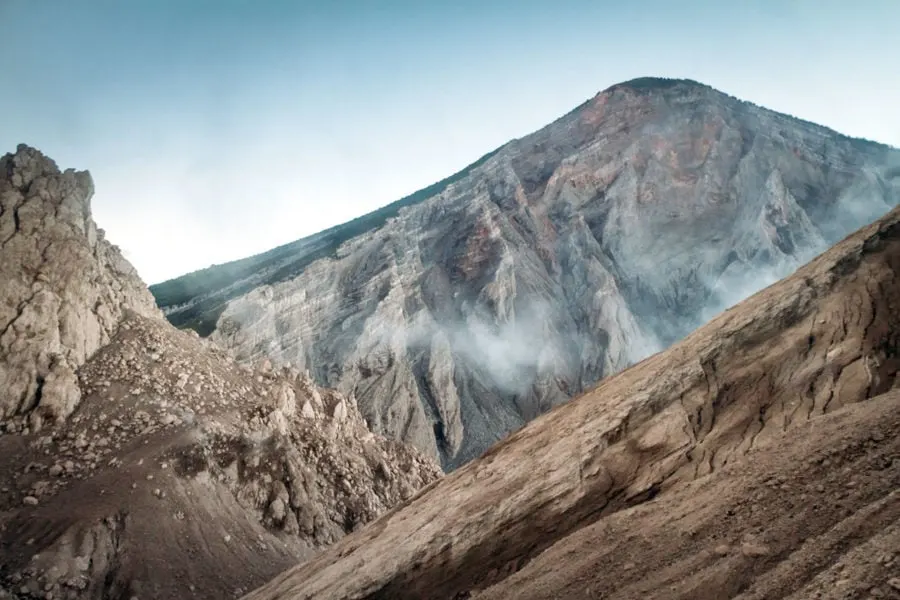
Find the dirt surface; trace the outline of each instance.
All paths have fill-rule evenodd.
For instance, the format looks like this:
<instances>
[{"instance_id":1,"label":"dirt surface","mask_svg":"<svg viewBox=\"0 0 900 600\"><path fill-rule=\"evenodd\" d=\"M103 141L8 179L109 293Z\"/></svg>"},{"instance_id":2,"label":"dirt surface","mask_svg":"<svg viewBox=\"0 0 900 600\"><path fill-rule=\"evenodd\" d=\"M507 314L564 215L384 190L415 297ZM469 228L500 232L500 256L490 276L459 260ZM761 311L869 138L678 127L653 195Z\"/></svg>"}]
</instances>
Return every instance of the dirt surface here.
<instances>
[{"instance_id":1,"label":"dirt surface","mask_svg":"<svg viewBox=\"0 0 900 600\"><path fill-rule=\"evenodd\" d=\"M893 392L805 423L751 450L740 460L712 474L676 488L647 503L611 515L564 538L510 578L472 597L482 600L619 599L713 600L732 598L760 600L782 598L801 599L900 598L900 392Z\"/></svg>"},{"instance_id":2,"label":"dirt surface","mask_svg":"<svg viewBox=\"0 0 900 600\"><path fill-rule=\"evenodd\" d=\"M890 597L898 583L894 566L897 472L895 387L900 339L900 210L851 236L797 272L724 313L675 346L601 383L594 390L534 421L468 465L425 489L416 498L247 596L248 600L368 598L376 599L498 597L730 598L829 597Z\"/></svg>"}]
</instances>

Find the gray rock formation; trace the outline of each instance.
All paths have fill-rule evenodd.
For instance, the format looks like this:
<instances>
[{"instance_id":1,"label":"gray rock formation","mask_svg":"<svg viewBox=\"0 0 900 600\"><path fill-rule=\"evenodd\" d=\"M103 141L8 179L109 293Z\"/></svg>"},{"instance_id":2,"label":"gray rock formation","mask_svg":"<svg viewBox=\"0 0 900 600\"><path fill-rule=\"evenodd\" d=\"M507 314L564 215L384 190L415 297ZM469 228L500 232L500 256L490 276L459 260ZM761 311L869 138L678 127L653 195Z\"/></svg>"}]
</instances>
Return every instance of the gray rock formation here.
<instances>
[{"instance_id":1,"label":"gray rock formation","mask_svg":"<svg viewBox=\"0 0 900 600\"><path fill-rule=\"evenodd\" d=\"M787 277L713 319L674 346L604 381L589 392L537 419L401 507L246 596L245 600L390 600L447 599L497 600L606 599L702 600L895 598L900 542L900 324L900 211L899 207Z\"/></svg>"},{"instance_id":2,"label":"gray rock formation","mask_svg":"<svg viewBox=\"0 0 900 600\"><path fill-rule=\"evenodd\" d=\"M15 415L29 415L28 428L38 431L44 422L62 420L76 408L80 399L75 372L93 352L106 343L126 309L150 316L160 314L150 293L118 248L105 241L103 230L97 228L91 217L90 201L94 185L88 172L60 171L55 164L37 151L20 145L16 153L0 158L0 324L0 420Z\"/></svg>"},{"instance_id":3,"label":"gray rock formation","mask_svg":"<svg viewBox=\"0 0 900 600\"><path fill-rule=\"evenodd\" d=\"M419 446L452 468L474 457L502 436L603 378L676 341L720 311L783 276L900 201L900 153L882 145L846 137L825 128L744 103L695 82L643 79L611 87L540 131L510 143L414 202L403 201L383 222L372 216L247 261L212 269L152 288L172 322L215 323L212 339L234 350L240 361L254 361L264 356L311 370L317 381L356 396L372 429ZM321 248L340 240L329 255Z\"/></svg>"},{"instance_id":4,"label":"gray rock formation","mask_svg":"<svg viewBox=\"0 0 900 600\"><path fill-rule=\"evenodd\" d=\"M440 476L439 465L413 448L370 432L353 398L315 385L307 373L263 360L252 367L237 364L231 354L192 331L178 331L166 321L130 265L99 234L89 214L90 178L87 173L61 172L36 150L22 146L0 160L3 236L0 258L3 303L9 319L0 338L3 410L0 414L0 598L74 598L224 598L239 595L365 524Z\"/></svg>"}]
</instances>

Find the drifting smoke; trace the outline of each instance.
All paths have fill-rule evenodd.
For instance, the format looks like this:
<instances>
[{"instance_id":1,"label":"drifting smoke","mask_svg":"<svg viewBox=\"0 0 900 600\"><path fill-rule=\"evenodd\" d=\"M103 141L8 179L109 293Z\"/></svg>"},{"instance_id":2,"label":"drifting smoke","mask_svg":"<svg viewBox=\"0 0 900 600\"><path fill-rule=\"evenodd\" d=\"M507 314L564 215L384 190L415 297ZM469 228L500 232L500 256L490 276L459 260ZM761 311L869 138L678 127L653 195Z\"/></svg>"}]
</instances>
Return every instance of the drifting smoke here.
<instances>
[{"instance_id":1,"label":"drifting smoke","mask_svg":"<svg viewBox=\"0 0 900 600\"><path fill-rule=\"evenodd\" d=\"M832 217L822 229L826 239L833 244L849 234L881 217L900 202L900 187L896 182L900 174L896 169L887 168L879 171L869 170L853 185L845 191L837 201Z\"/></svg>"},{"instance_id":2,"label":"drifting smoke","mask_svg":"<svg viewBox=\"0 0 900 600\"><path fill-rule=\"evenodd\" d=\"M507 394L522 394L532 385L539 374L564 373L584 341L579 333L573 330L566 332L566 348L558 345L561 335L557 323L562 319L545 300L533 300L522 304L507 320L501 321L473 314L459 322L436 322L425 312L419 312L410 327L403 332L408 350L429 349L436 336L443 336L449 345L455 363L461 363L487 376L500 392Z\"/></svg>"},{"instance_id":3,"label":"drifting smoke","mask_svg":"<svg viewBox=\"0 0 900 600\"><path fill-rule=\"evenodd\" d=\"M697 326L704 324L722 312L736 305L751 296L793 273L801 264L785 264L775 267L765 267L751 268L747 271L741 272L726 272L711 286L710 299L700 312Z\"/></svg>"},{"instance_id":4,"label":"drifting smoke","mask_svg":"<svg viewBox=\"0 0 900 600\"><path fill-rule=\"evenodd\" d=\"M830 218L820 228L824 244L820 246L796 248L795 254L786 256L776 264L756 266L744 265L739 269L728 269L710 285L710 299L701 312L699 326L718 314L793 273L801 266L807 263L831 246L860 228L880 218L900 202L900 186L886 182L881 172L870 171L842 194L835 204ZM892 173L886 169L885 173Z\"/></svg>"},{"instance_id":5,"label":"drifting smoke","mask_svg":"<svg viewBox=\"0 0 900 600\"><path fill-rule=\"evenodd\" d=\"M862 179L835 202L827 219L819 215L815 226L800 207L784 213L786 238L791 242L783 253L767 239L747 240L746 235L773 235L755 221L741 222L732 234L736 243L745 240L743 258L734 261L722 272L722 246L711 244L661 260L640 248L646 241L632 234L627 251L615 257L618 272L638 276L642 289L626 281L611 281L604 289L594 290L594 301L578 304L576 313L563 298L519 294L500 303L505 308L492 311L484 303L446 302L442 310L454 308L464 315L448 320L423 309L411 315L400 310L401 302L387 302L365 317L358 334L347 334L357 357L345 364L346 354L289 356L288 346L261 347L258 340L284 341L272 297L260 292L256 301L227 316L242 328L248 321L259 324L247 334L258 343L248 344L256 355L269 354L315 366L331 361L331 371L319 373L319 379L328 384L340 384L344 365L361 361L374 373L386 373L395 360L411 363L416 357L448 362L445 366L464 379L502 395L542 400L569 395L666 347L730 307L788 275L836 241L881 216L900 200L900 178L887 179L876 173ZM308 339L291 347L297 352L316 352L317 345ZM654 301L677 306L669 312L654 309ZM565 381L569 388L550 389L555 382ZM642 294L651 300L640 305ZM511 262L522 265L524 256Z\"/></svg>"}]
</instances>

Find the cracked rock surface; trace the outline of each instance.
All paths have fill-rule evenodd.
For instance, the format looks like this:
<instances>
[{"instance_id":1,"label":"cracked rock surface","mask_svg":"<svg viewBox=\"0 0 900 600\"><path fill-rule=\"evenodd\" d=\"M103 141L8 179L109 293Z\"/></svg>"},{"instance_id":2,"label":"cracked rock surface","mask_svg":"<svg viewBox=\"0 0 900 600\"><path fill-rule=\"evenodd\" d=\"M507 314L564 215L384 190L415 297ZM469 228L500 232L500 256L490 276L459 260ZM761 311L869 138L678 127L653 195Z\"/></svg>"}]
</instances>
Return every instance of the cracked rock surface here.
<instances>
[{"instance_id":1,"label":"cracked rock surface","mask_svg":"<svg viewBox=\"0 0 900 600\"><path fill-rule=\"evenodd\" d=\"M252 366L238 364L230 353L191 332L178 331L163 319L146 288L118 251L101 239L87 211L91 180L86 173L62 173L36 150L22 147L0 159L4 222L15 225L0 252L0 266L11 284L2 288L17 309L4 332L0 371L9 382L2 392L37 386L30 404L17 395L8 397L7 410L0 418L0 598L106 599L111 598L228 598L240 596L285 568L307 558L406 499L442 474L437 464L412 448L369 431L353 397L316 386L307 372L263 360Z\"/></svg>"},{"instance_id":2,"label":"cracked rock surface","mask_svg":"<svg viewBox=\"0 0 900 600\"><path fill-rule=\"evenodd\" d=\"M46 424L58 422L69 415L81 400L75 372L89 356L108 341L125 309L149 316L158 315L153 298L118 248L107 242L91 218L90 201L94 185L88 172L60 171L54 163L35 150L21 145L16 152L0 158L0 325L0 420L15 416L29 417L22 422L10 422L36 432Z\"/></svg>"}]
</instances>

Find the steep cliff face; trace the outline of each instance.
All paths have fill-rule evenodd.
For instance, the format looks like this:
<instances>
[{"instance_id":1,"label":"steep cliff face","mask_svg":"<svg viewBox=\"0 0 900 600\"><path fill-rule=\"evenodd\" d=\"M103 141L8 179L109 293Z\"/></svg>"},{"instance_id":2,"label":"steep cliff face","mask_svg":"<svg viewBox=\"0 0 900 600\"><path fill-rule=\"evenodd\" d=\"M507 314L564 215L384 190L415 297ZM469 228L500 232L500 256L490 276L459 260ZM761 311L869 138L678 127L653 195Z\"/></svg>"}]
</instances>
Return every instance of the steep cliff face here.
<instances>
[{"instance_id":1,"label":"steep cliff face","mask_svg":"<svg viewBox=\"0 0 900 600\"><path fill-rule=\"evenodd\" d=\"M684 600L848 598L893 598L900 590L898 552L900 533L900 221L900 207L779 282L720 315L667 350L605 380L584 395L545 414L391 513L247 596L246 600L544 599L641 598Z\"/></svg>"},{"instance_id":2,"label":"steep cliff face","mask_svg":"<svg viewBox=\"0 0 900 600\"><path fill-rule=\"evenodd\" d=\"M22 145L15 153L0 157L0 334L0 421L13 416L29 417L19 424L36 431L47 421L55 422L68 416L81 401L75 373L90 355L107 342L126 309L149 316L161 316L149 291L116 247L108 243L91 218L90 200L94 185L88 172L60 171L54 163L35 150Z\"/></svg>"},{"instance_id":3,"label":"steep cliff face","mask_svg":"<svg viewBox=\"0 0 900 600\"><path fill-rule=\"evenodd\" d=\"M194 296L171 296L162 304L170 319L198 310L217 323L211 339L235 351L240 361L254 361L264 356L310 370L318 381L355 395L374 430L411 442L453 468L479 454L494 441L599 380L676 341L726 307L787 274L847 234L900 202L900 153L887 147L842 136L833 131L741 102L695 82L646 79L613 86L539 132L507 144L430 197L405 207L376 229L355 233L330 254L285 277L255 279L255 289L209 308L241 282L226 280ZM178 280L153 288L157 294L178 288Z\"/></svg>"},{"instance_id":4,"label":"steep cliff face","mask_svg":"<svg viewBox=\"0 0 900 600\"><path fill-rule=\"evenodd\" d=\"M261 361L252 368L237 364L229 353L193 332L178 331L163 319L146 287L115 248L104 242L89 214L90 175L59 170L36 150L22 146L0 160L3 242L0 252L1 292L7 321L0 340L3 411L0 415L0 597L96 599L119 598L224 598L242 594L290 565L303 560L412 495L441 474L437 464L414 449L369 431L352 397L316 386L308 374Z\"/></svg>"}]
</instances>

